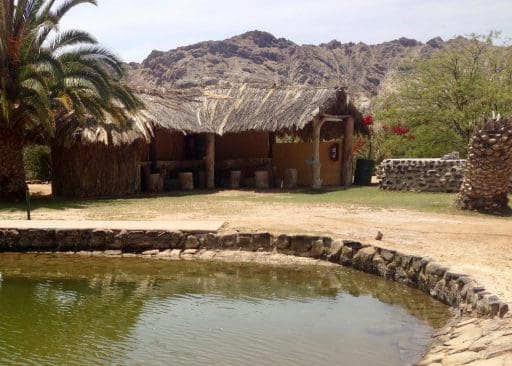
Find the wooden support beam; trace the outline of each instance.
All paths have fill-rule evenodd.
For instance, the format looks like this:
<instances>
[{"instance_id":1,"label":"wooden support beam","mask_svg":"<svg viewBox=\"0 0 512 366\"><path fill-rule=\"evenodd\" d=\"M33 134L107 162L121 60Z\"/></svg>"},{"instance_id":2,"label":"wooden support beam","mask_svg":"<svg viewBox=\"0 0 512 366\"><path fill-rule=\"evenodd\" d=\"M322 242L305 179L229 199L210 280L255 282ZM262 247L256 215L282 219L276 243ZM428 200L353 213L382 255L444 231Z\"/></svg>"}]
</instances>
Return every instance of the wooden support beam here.
<instances>
[{"instance_id":1,"label":"wooden support beam","mask_svg":"<svg viewBox=\"0 0 512 366\"><path fill-rule=\"evenodd\" d=\"M344 120L352 116L350 115L335 115L324 113L320 116L324 119L329 119Z\"/></svg>"},{"instance_id":2,"label":"wooden support beam","mask_svg":"<svg viewBox=\"0 0 512 366\"><path fill-rule=\"evenodd\" d=\"M276 133L274 132L270 132L269 135L269 139L268 154L268 158L272 158L273 156L273 147L276 142Z\"/></svg>"},{"instance_id":3,"label":"wooden support beam","mask_svg":"<svg viewBox=\"0 0 512 366\"><path fill-rule=\"evenodd\" d=\"M215 189L215 135L211 133L207 135L206 161L206 184L208 189Z\"/></svg>"},{"instance_id":4,"label":"wooden support beam","mask_svg":"<svg viewBox=\"0 0 512 366\"><path fill-rule=\"evenodd\" d=\"M151 163L151 168L150 166L151 173L156 173L158 172L157 161L158 160L157 147L156 132L151 138L150 142L149 151L149 160Z\"/></svg>"},{"instance_id":5,"label":"wooden support beam","mask_svg":"<svg viewBox=\"0 0 512 366\"><path fill-rule=\"evenodd\" d=\"M320 154L320 134L321 128L324 122L324 120L320 118L315 118L313 121L313 154L312 159L313 179L312 186L314 189L318 189L322 187L321 171Z\"/></svg>"},{"instance_id":6,"label":"wooden support beam","mask_svg":"<svg viewBox=\"0 0 512 366\"><path fill-rule=\"evenodd\" d=\"M342 186L347 187L352 185L353 181L353 146L354 124L354 118L350 116L346 119L345 123L343 143L342 164L342 175L341 180Z\"/></svg>"}]
</instances>

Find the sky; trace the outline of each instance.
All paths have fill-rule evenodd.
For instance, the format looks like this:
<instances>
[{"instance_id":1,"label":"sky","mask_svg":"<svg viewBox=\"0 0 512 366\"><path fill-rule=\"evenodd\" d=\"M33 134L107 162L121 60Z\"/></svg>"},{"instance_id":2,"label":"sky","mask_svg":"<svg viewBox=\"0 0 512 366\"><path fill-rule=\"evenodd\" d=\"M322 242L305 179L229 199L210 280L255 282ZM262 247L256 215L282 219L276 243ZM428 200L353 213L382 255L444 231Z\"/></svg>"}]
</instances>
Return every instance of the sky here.
<instances>
[{"instance_id":1,"label":"sky","mask_svg":"<svg viewBox=\"0 0 512 366\"><path fill-rule=\"evenodd\" d=\"M251 0L97 0L98 7L87 4L77 6L63 20L61 29L75 28L89 31L104 45L110 48L126 62L141 62L153 49L166 51L174 48L208 40L222 40L252 30L268 31L277 37L284 37L298 44L321 44L336 39L342 42L362 42L373 44L388 41L402 37L414 38L423 42L438 36L447 39L472 33L485 34L492 30L501 31L504 37L512 37L512 0Z\"/></svg>"}]
</instances>

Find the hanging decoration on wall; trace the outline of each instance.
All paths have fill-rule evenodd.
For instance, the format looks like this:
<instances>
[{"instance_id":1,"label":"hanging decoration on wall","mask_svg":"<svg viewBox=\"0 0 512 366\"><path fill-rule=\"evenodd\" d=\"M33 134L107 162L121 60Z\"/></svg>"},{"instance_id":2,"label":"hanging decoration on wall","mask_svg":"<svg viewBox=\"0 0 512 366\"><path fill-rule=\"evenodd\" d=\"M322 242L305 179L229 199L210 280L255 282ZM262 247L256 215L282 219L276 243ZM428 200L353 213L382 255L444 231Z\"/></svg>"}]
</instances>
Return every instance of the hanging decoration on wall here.
<instances>
[{"instance_id":1,"label":"hanging decoration on wall","mask_svg":"<svg viewBox=\"0 0 512 366\"><path fill-rule=\"evenodd\" d=\"M332 143L329 147L329 158L333 161L338 161L339 159L339 143Z\"/></svg>"}]
</instances>

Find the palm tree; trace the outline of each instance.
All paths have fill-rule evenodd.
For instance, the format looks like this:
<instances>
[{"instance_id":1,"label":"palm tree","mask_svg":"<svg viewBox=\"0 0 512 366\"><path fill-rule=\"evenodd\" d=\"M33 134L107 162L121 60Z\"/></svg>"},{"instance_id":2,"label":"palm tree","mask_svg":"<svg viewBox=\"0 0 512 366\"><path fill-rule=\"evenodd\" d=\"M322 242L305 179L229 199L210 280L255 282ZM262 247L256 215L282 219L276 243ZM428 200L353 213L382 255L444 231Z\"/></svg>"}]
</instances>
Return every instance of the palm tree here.
<instances>
[{"instance_id":1,"label":"palm tree","mask_svg":"<svg viewBox=\"0 0 512 366\"><path fill-rule=\"evenodd\" d=\"M82 122L92 118L98 121L108 119L121 124L126 120L128 115L142 106L126 86L120 82L123 72L120 60L110 51L98 45L96 40L88 33L77 30L59 31L59 24L62 18L77 5L84 3L96 5L96 0L66 0L56 4L56 0L0 0L0 156L0 197L23 198L26 189L22 150L26 142L35 135L51 138L58 124L74 120Z\"/></svg>"},{"instance_id":2,"label":"palm tree","mask_svg":"<svg viewBox=\"0 0 512 366\"><path fill-rule=\"evenodd\" d=\"M464 209L481 211L499 214L508 210L508 196L512 171L512 119L498 117L486 118L483 124L479 125L470 141L468 157L464 178L457 200L457 204Z\"/></svg>"}]
</instances>

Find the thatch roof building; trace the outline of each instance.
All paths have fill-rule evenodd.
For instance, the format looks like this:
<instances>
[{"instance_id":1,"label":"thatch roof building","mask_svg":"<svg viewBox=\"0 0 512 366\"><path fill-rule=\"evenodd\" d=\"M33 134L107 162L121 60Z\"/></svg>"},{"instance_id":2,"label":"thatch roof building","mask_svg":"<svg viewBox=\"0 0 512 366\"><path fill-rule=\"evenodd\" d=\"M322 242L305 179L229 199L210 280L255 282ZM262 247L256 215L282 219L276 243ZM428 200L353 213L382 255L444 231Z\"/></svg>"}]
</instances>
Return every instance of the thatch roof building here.
<instances>
[{"instance_id":1,"label":"thatch roof building","mask_svg":"<svg viewBox=\"0 0 512 366\"><path fill-rule=\"evenodd\" d=\"M230 169L238 169L249 175L254 175L254 170L267 168L278 163L279 158L273 150L281 151L281 165L291 167L305 163L306 159L298 156L307 156L311 167L301 169L306 171L304 181L313 180L313 185L321 185L320 165L329 166L321 152L328 149L319 141L343 139L343 152L336 166L337 182L347 185L352 183L352 134L357 133L367 133L361 115L342 88L285 87L266 87L244 84L238 86L180 90L152 90L136 89L137 96L145 105L145 109L121 127L109 122L99 124L93 121L84 125L69 123L59 126L52 147L54 166L54 194L66 196L82 196L123 195L138 192L149 174L160 174L163 181L176 177L178 172L189 171L203 175L206 187L211 188L219 185L219 177ZM301 154L297 155L294 150L283 150L275 140L280 136L286 136L305 141L310 145L300 145ZM296 155L298 162L288 164L290 156Z\"/></svg>"},{"instance_id":2,"label":"thatch roof building","mask_svg":"<svg viewBox=\"0 0 512 366\"><path fill-rule=\"evenodd\" d=\"M352 169L351 160L352 134L357 133L364 134L368 132L362 121L362 116L342 88L321 88L301 86L270 87L242 84L228 87L210 87L202 89L174 90L139 90L138 96L146 106L145 115L155 137L149 154L155 168L157 160L175 161L188 158L179 154L169 154L165 159L157 152L165 150L168 145L182 145L186 150L188 142L179 139L186 135L201 135L206 138L193 144L203 146L203 153L199 153L197 158L204 158L206 165L207 186L213 189L215 178L215 161L222 166L234 167L233 162L224 165L218 160L234 160L244 158L249 165L248 159L263 158L265 145L268 152L267 158L272 159L272 148L276 141L276 136L290 136L313 143L311 154L312 165L320 168L319 146L321 140L332 140L344 138L343 169L342 185L351 184ZM314 186L320 186L320 170L313 174ZM167 164L171 171L176 168L176 164ZM162 131L175 137L162 136ZM253 156L248 156L247 151L253 151ZM236 152L240 147L246 150ZM237 166L245 167L239 161ZM259 148L255 145L259 139Z\"/></svg>"}]
</instances>

